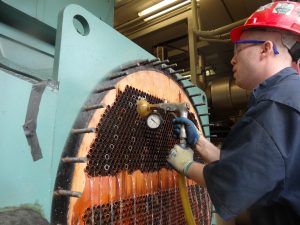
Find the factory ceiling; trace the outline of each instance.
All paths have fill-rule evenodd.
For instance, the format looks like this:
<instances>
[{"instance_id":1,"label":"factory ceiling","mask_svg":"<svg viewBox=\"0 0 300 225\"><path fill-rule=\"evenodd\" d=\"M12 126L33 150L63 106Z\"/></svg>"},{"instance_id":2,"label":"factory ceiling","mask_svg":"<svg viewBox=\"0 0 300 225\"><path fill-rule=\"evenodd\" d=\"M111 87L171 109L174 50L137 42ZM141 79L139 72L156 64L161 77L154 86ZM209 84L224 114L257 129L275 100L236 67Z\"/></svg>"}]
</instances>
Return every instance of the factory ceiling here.
<instances>
[{"instance_id":1,"label":"factory ceiling","mask_svg":"<svg viewBox=\"0 0 300 225\"><path fill-rule=\"evenodd\" d=\"M202 56L201 67L206 69L206 75L210 71L218 76L231 76L231 66L230 62L233 52L233 46L228 40L228 33L232 27L231 24L243 23L245 19L260 6L272 2L269 0L197 0L198 28L195 30L202 31L210 31L214 30L219 36L214 36L213 39L209 36L193 36L191 31L194 25L194 31L197 23L193 19L192 8L192 4L182 0L178 0L160 10L164 10L177 4L182 3L183 6L150 20L146 21L149 16L158 13L158 10L146 16L139 17L137 13L162 1L160 0L117 0L115 6L115 21L114 25L117 30L148 51L155 55L156 46L161 46L167 54L170 61L178 64L178 69L190 70L190 64L189 45L196 44L198 54Z\"/></svg>"}]
</instances>

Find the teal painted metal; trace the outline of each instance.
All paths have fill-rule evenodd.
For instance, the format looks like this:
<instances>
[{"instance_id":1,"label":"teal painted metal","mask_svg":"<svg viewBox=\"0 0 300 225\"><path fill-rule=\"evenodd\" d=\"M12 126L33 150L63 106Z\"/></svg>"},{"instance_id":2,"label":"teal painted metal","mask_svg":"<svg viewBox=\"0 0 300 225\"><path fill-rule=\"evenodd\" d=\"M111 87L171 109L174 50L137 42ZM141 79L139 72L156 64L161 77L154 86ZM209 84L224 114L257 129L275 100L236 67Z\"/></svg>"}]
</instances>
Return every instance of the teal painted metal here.
<instances>
[{"instance_id":1,"label":"teal painted metal","mask_svg":"<svg viewBox=\"0 0 300 225\"><path fill-rule=\"evenodd\" d=\"M186 94L190 97L190 99L194 106L198 115L198 117L201 123L203 131L205 136L209 136L210 134L210 130L209 126L203 126L209 124L208 108L208 104L206 96L204 91L197 87L191 82L189 80L185 79L180 75L179 74L175 74L176 78L185 90Z\"/></svg>"},{"instance_id":2,"label":"teal painted metal","mask_svg":"<svg viewBox=\"0 0 300 225\"><path fill-rule=\"evenodd\" d=\"M65 1L59 0L4 0L2 1L25 13L55 28L57 27L57 19L59 12L69 4L76 4L80 5L85 8L103 21L111 26L113 25L113 20L114 16L113 12L114 8L114 0L63 0Z\"/></svg>"},{"instance_id":3,"label":"teal painted metal","mask_svg":"<svg viewBox=\"0 0 300 225\"><path fill-rule=\"evenodd\" d=\"M22 32L5 24L1 23L0 24L0 32L4 40L6 38L13 42L18 43L21 45L26 46L38 52L41 52L45 54L49 55L53 57L54 55L54 46L44 42L40 40ZM13 54L17 54L18 50Z\"/></svg>"},{"instance_id":4,"label":"teal painted metal","mask_svg":"<svg viewBox=\"0 0 300 225\"><path fill-rule=\"evenodd\" d=\"M149 59L153 59L153 56L135 44L81 7L76 5L71 5L66 8L61 16L62 23L58 30L57 37L62 37L57 41L56 52L59 52L59 57L55 57L54 65L55 69L54 74L57 75L59 82L58 104L57 108L55 126L54 132L55 136L55 151L53 157L53 169L52 174L55 174L61 153L73 123L83 104L97 84L108 75L115 70L119 70L121 66L138 60ZM73 19L77 14L83 17L86 21L89 27L89 33L85 36L80 35L74 28L73 23Z\"/></svg>"},{"instance_id":5,"label":"teal painted metal","mask_svg":"<svg viewBox=\"0 0 300 225\"><path fill-rule=\"evenodd\" d=\"M27 106L31 90L31 83L18 77L6 70L0 69L0 87L1 91L0 100L0 134L1 138L0 149L3 159L1 165L0 177L1 181L0 190L0 207L19 206L24 204L35 205L40 205L44 216L50 221L52 194L59 161L71 128L81 108L93 89L108 75L115 71L119 71L124 66L130 63L147 59L153 59L153 56L132 42L95 16L83 8L77 5L70 5L59 15L55 54L53 80L59 81L59 89L54 89L47 87L42 97L37 124L37 133L44 158L34 163L22 127L25 121ZM194 86L185 90L190 94L197 94L205 97L204 93ZM81 35L73 25L74 16L82 23ZM198 106L197 112L202 113L207 112L207 107ZM182 81L184 87L192 85ZM191 98L195 102L202 98ZM201 122L206 123L206 118Z\"/></svg>"},{"instance_id":6,"label":"teal painted metal","mask_svg":"<svg viewBox=\"0 0 300 225\"><path fill-rule=\"evenodd\" d=\"M0 207L6 207L19 206L22 204L37 204L41 206L44 215L49 218L51 202L51 179L53 179L51 175L51 165L53 150L53 131L54 127L57 96L57 91L46 88L41 102L37 125L38 123L37 131L44 158L36 162L33 162L27 142L22 127L25 121L27 106L32 85L28 82L11 75L0 70L0 87L1 91L0 100L1 104L0 111L0 133L1 139L0 144L1 156L4 158L1 164L0 177L1 181L0 190Z\"/></svg>"},{"instance_id":7,"label":"teal painted metal","mask_svg":"<svg viewBox=\"0 0 300 225\"><path fill-rule=\"evenodd\" d=\"M92 89L114 69L119 69L119 66L137 60L154 58L153 56L133 43L83 8L76 5L69 5L60 16L60 25L57 32L54 69L54 79L59 81L59 90L52 89L47 87L42 97L37 124L37 133L43 154L43 159L33 163L29 149L22 127L25 121L27 106L31 90L31 83L12 75L10 71L0 70L0 87L1 91L0 100L1 104L0 113L0 133L1 137L0 148L3 158L0 175L1 182L0 189L0 207L13 207L25 204L39 204L42 208L43 214L49 221L51 210L51 205L54 183L61 154L71 127L84 102ZM89 26L89 35L83 36L78 33L73 25L73 19L75 15L81 15L87 22Z\"/></svg>"}]
</instances>

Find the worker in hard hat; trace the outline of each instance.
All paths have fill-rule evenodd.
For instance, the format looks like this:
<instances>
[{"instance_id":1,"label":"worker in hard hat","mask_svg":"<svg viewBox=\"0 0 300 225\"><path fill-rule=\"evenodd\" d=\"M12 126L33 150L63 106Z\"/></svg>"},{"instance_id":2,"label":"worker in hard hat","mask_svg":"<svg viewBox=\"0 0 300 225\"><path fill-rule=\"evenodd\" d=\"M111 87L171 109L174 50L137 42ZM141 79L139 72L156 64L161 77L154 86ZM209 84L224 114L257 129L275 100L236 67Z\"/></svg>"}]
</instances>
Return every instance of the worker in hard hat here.
<instances>
[{"instance_id":1,"label":"worker in hard hat","mask_svg":"<svg viewBox=\"0 0 300 225\"><path fill-rule=\"evenodd\" d=\"M230 34L232 40L235 45L234 55L231 61L233 68L233 74L237 85L252 92L246 113L232 129L220 150L203 137L190 120L183 118L177 118L174 122L174 133L179 134L178 125L184 124L187 132L187 143L192 147L184 149L177 145L171 150L167 160L175 169L207 188L215 208L221 217L226 220L236 217L246 209L253 225L279 225L300 224L300 77L292 65L299 68L300 48L300 3L287 1L277 1L261 7L249 17L245 24L232 30ZM193 161L193 151L198 151L207 164L203 164Z\"/></svg>"}]
</instances>

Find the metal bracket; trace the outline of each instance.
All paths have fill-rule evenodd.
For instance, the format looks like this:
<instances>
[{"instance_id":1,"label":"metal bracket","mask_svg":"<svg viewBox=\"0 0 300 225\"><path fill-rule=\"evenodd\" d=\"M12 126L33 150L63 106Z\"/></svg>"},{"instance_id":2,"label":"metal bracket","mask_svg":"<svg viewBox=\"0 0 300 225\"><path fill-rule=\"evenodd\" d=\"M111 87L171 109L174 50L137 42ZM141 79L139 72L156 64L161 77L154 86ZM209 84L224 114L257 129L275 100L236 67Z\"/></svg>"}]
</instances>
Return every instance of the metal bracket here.
<instances>
[{"instance_id":1,"label":"metal bracket","mask_svg":"<svg viewBox=\"0 0 300 225\"><path fill-rule=\"evenodd\" d=\"M38 138L36 132L37 122L37 118L39 110L40 101L46 86L48 85L48 81L44 80L32 85L32 88L29 100L26 116L25 122L23 126L24 132L28 143L31 148L31 154L34 161L36 161L42 158L43 158L42 152L39 143Z\"/></svg>"}]
</instances>

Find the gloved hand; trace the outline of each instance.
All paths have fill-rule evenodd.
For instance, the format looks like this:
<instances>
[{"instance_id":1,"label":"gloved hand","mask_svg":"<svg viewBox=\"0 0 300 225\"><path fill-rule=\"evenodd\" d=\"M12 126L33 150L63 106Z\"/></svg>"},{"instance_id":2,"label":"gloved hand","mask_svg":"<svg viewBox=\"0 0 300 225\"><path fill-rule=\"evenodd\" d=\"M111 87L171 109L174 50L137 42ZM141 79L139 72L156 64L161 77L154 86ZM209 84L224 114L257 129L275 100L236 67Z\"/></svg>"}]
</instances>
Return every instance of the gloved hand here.
<instances>
[{"instance_id":1,"label":"gloved hand","mask_svg":"<svg viewBox=\"0 0 300 225\"><path fill-rule=\"evenodd\" d=\"M199 132L196 127L192 121L186 118L182 117L177 117L172 121L173 125L173 133L176 138L179 138L180 133L180 129L181 125L184 125L185 127L187 138L187 145L191 146L191 147L195 146L199 138Z\"/></svg>"},{"instance_id":2,"label":"gloved hand","mask_svg":"<svg viewBox=\"0 0 300 225\"><path fill-rule=\"evenodd\" d=\"M194 161L193 158L194 151L190 148L182 148L181 146L177 145L175 145L171 150L167 159L168 163L170 163L178 172L183 173L186 177L189 168Z\"/></svg>"}]
</instances>

